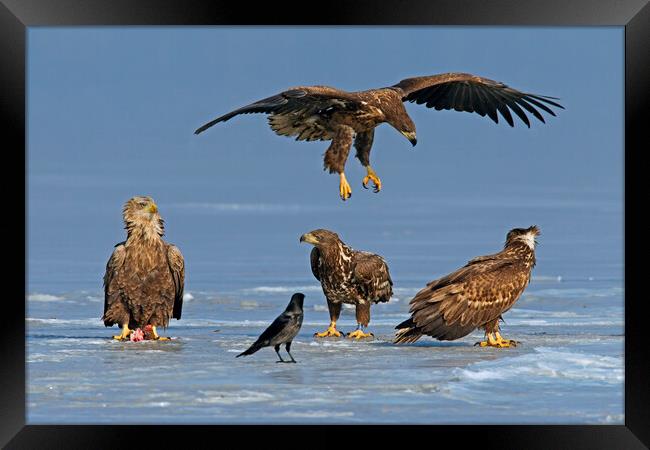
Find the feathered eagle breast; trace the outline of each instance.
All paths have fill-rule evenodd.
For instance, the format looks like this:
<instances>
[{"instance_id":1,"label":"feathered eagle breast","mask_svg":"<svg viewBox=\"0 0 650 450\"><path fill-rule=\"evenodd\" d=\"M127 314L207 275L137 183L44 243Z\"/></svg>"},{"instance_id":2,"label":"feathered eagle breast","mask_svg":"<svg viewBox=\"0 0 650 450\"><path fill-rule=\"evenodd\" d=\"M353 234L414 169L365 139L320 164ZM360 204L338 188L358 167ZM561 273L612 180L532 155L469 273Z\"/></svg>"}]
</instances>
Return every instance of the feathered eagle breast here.
<instances>
[{"instance_id":1,"label":"feathered eagle breast","mask_svg":"<svg viewBox=\"0 0 650 450\"><path fill-rule=\"evenodd\" d=\"M515 116L530 128L529 114L541 121L545 121L540 110L555 116L550 106L563 108L554 97L543 96L522 92L494 80L466 73L446 73L437 75L409 78L389 87L356 92L349 92L326 86L303 86L295 87L227 113L199 127L194 134L198 134L218 123L227 121L240 114L262 113L269 114L269 126L278 135L295 137L299 141L327 140L332 141L324 156L324 169L340 175L339 194L344 201L353 193L343 173L351 146L356 148L356 156L368 172L361 183L366 188L369 182L373 182L375 193L381 189L381 181L370 165L370 153L374 138L374 127L386 122L408 139L414 146L417 142L415 125L404 106L404 102L423 104L428 108L469 112L488 117L498 124L499 114L510 126L514 126Z\"/></svg>"},{"instance_id":2,"label":"feathered eagle breast","mask_svg":"<svg viewBox=\"0 0 650 450\"><path fill-rule=\"evenodd\" d=\"M516 228L508 233L504 249L496 254L477 257L471 260L463 267L448 275L428 283L426 287L417 293L410 303L411 318L398 325L395 342L402 343L414 342L425 334L441 340L453 340L465 336L477 328L484 328L487 334L498 333L500 316L512 307L519 298L530 281L531 272L536 263L535 253L536 237L540 234L537 225L526 229Z\"/></svg>"},{"instance_id":3,"label":"feathered eagle breast","mask_svg":"<svg viewBox=\"0 0 650 450\"><path fill-rule=\"evenodd\" d=\"M103 319L105 325L110 327L114 324L131 329L142 328L148 325L166 327L171 318L181 319L184 283L184 259L179 249L163 240L164 230L164 223L159 214L157 206L151 197L134 197L124 204L123 215L127 237L126 241L117 244L107 264L104 280L105 301Z\"/></svg>"}]
</instances>

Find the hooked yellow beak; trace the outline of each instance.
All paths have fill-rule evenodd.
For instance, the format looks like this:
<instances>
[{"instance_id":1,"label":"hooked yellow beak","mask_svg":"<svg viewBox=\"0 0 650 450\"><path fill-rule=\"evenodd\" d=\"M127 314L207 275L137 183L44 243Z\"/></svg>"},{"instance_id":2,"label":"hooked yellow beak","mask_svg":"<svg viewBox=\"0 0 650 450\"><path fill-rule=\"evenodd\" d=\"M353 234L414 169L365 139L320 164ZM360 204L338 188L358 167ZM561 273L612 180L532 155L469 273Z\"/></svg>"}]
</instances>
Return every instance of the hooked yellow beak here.
<instances>
[{"instance_id":1,"label":"hooked yellow beak","mask_svg":"<svg viewBox=\"0 0 650 450\"><path fill-rule=\"evenodd\" d=\"M152 202L149 206L149 209L148 209L150 213L154 214L158 212L158 209L156 204Z\"/></svg>"},{"instance_id":2,"label":"hooked yellow beak","mask_svg":"<svg viewBox=\"0 0 650 450\"><path fill-rule=\"evenodd\" d=\"M416 132L401 132L411 143L414 147L417 143Z\"/></svg>"},{"instance_id":3,"label":"hooked yellow beak","mask_svg":"<svg viewBox=\"0 0 650 450\"><path fill-rule=\"evenodd\" d=\"M305 233L307 234L303 234L300 238L300 242L306 242L314 245L319 243L318 239L316 237L309 233Z\"/></svg>"}]
</instances>

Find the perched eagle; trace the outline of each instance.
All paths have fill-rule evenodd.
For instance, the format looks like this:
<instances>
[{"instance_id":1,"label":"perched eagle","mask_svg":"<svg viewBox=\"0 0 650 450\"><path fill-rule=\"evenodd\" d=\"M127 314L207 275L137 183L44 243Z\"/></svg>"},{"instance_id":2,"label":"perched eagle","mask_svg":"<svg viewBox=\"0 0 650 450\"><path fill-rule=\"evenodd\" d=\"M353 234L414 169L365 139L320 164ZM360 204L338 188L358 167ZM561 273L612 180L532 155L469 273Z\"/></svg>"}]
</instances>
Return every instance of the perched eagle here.
<instances>
[{"instance_id":1,"label":"perched eagle","mask_svg":"<svg viewBox=\"0 0 650 450\"><path fill-rule=\"evenodd\" d=\"M297 363L290 352L291 345L293 340L300 330L303 320L303 304L305 295L301 293L295 293L285 309L259 337L248 349L236 356L237 357L245 356L253 354L264 347L273 346L279 358L277 362L288 363ZM285 344L285 348L291 360L287 361L282 358L279 351L282 344Z\"/></svg>"},{"instance_id":2,"label":"perched eagle","mask_svg":"<svg viewBox=\"0 0 650 450\"><path fill-rule=\"evenodd\" d=\"M328 140L332 141L324 156L324 169L332 173L337 172L340 177L339 193L343 200L349 198L352 192L344 173L345 166L352 143L356 150L356 156L368 172L361 183L365 189L371 180L377 193L381 188L381 181L370 165L370 153L373 142L374 128L382 123L388 123L407 138L412 144L416 145L416 127L403 105L406 101L424 104L429 108L474 112L498 122L497 110L510 126L514 126L512 111L530 128L530 123L526 111L544 123L544 119L538 108L554 116L555 114L546 104L562 108L555 97L540 96L518 91L500 82L466 73L447 73L404 79L393 86L357 92L348 92L325 86L303 86L292 88L273 96L258 101L216 118L197 129L194 134L199 134L217 123L226 121L239 114L260 113L270 114L269 119L270 128L279 135L295 136L297 140Z\"/></svg>"},{"instance_id":3,"label":"perched eagle","mask_svg":"<svg viewBox=\"0 0 650 450\"><path fill-rule=\"evenodd\" d=\"M416 341L425 334L441 340L453 340L465 336L477 328L485 329L486 340L477 344L494 347L507 347L516 345L516 341L505 339L499 334L499 321L503 313L509 310L519 298L529 283L532 269L536 264L535 253L536 238L540 233L538 226L532 226L526 229L516 228L508 232L504 249L498 253L474 258L463 267L446 276L428 283L426 287L417 293L410 303L411 318L398 325L396 334L395 343L410 343Z\"/></svg>"},{"instance_id":4,"label":"perched eagle","mask_svg":"<svg viewBox=\"0 0 650 450\"><path fill-rule=\"evenodd\" d=\"M356 331L349 333L348 337L357 339L373 336L372 333L365 333L363 329L368 326L370 319L370 303L388 302L392 295L392 282L387 264L381 256L367 252L354 250L342 242L336 233L323 229L318 229L305 234L300 237L300 242L306 242L314 245L310 255L312 273L320 282L327 301L331 322L327 330L314 335L319 337L342 336L336 328L336 322L340 314L342 303L356 304L356 318L358 325Z\"/></svg>"},{"instance_id":5,"label":"perched eagle","mask_svg":"<svg viewBox=\"0 0 650 450\"><path fill-rule=\"evenodd\" d=\"M113 339L126 340L133 330L151 325L153 339L167 339L159 337L156 330L158 326L167 327L170 318L180 319L182 310L184 281L184 260L179 248L163 241L164 223L152 198L137 196L127 201L123 209L123 217L127 234L127 240L117 244L107 264L104 279L105 300L103 320L106 327L116 324L122 327L122 333Z\"/></svg>"}]
</instances>

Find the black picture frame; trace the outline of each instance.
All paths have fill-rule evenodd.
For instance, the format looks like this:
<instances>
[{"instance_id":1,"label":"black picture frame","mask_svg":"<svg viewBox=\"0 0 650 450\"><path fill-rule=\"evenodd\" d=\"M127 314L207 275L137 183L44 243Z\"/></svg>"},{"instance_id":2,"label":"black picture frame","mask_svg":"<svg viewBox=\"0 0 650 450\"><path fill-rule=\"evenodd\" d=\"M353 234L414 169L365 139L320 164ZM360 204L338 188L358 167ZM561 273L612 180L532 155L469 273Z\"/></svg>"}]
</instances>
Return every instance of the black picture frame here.
<instances>
[{"instance_id":1,"label":"black picture frame","mask_svg":"<svg viewBox=\"0 0 650 450\"><path fill-rule=\"evenodd\" d=\"M347 3L326 2L322 4L289 1L256 3L208 1L154 0L3 0L0 9L0 88L3 92L1 108L4 140L13 144L5 146L4 155L24 155L16 158L18 167L22 167L24 195L21 210L20 197L5 191L3 209L22 212L26 221L26 181L25 64L27 27L48 26L151 25L501 25L536 26L625 26L625 205L636 205L631 199L641 196L640 208L625 208L625 233L645 224L639 217L648 199L634 175L642 167L638 160L645 151L643 112L649 108L650 52L650 6L647 0L594 1L584 0L546 1L522 1L510 0L382 1L360 0ZM644 298L633 294L641 278L632 262L639 249L625 243L625 425L581 426L460 426L376 427L364 426L348 428L356 436L345 439L337 431L309 430L315 427L255 426L264 431L248 433L240 426L46 426L26 425L25 386L25 303L28 265L16 267L15 261L20 254L26 258L26 223L21 223L18 214L4 217L3 234L16 251L3 257L3 274L22 272L25 283L23 293L13 277L5 280L2 308L0 390L0 444L9 448L99 448L127 445L168 445L176 437L195 440L193 447L215 447L226 442L236 443L256 436L270 443L290 439L301 445L294 433L304 431L339 437L336 445L354 445L359 438L367 446L367 439L393 438L398 445L436 445L443 442L455 442L454 446L479 445L483 448L549 449L553 448L590 449L644 448L650 444L649 346L644 341ZM21 170L6 162L5 171L20 176ZM303 446L315 440L313 435ZM20 235L25 245L20 248Z\"/></svg>"}]
</instances>

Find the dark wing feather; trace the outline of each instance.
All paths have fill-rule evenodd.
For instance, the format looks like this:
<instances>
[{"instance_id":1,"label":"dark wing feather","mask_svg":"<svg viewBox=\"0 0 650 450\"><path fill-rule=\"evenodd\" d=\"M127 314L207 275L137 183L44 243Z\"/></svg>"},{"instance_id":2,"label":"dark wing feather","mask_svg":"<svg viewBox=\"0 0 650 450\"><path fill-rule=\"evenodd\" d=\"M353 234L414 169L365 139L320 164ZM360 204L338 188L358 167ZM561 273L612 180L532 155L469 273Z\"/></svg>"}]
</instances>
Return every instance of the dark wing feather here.
<instances>
[{"instance_id":1,"label":"dark wing feather","mask_svg":"<svg viewBox=\"0 0 650 450\"><path fill-rule=\"evenodd\" d=\"M497 318L514 304L527 284L528 274L524 271L520 271L514 259L500 258L498 254L476 257L466 265L453 273L432 282L419 292L410 302L411 320L418 332L444 340L456 339L469 333L477 327Z\"/></svg>"},{"instance_id":2,"label":"dark wing feather","mask_svg":"<svg viewBox=\"0 0 650 450\"><path fill-rule=\"evenodd\" d=\"M217 123L226 121L239 114L264 113L271 113L273 112L282 106L287 104L288 102L287 98L281 93L258 101L230 112L215 119L205 124L196 130L194 134L199 134Z\"/></svg>"},{"instance_id":3,"label":"dark wing feather","mask_svg":"<svg viewBox=\"0 0 650 450\"><path fill-rule=\"evenodd\" d=\"M260 335L255 344L269 345L270 342L276 337L284 332L287 327L291 327L295 321L294 317L288 314L283 313L275 319L269 327Z\"/></svg>"},{"instance_id":4,"label":"dark wing feather","mask_svg":"<svg viewBox=\"0 0 650 450\"><path fill-rule=\"evenodd\" d=\"M312 272L316 279L320 281L319 268L320 251L319 251L317 247L314 247L311 252L310 255L310 260L311 268Z\"/></svg>"},{"instance_id":5,"label":"dark wing feather","mask_svg":"<svg viewBox=\"0 0 650 450\"><path fill-rule=\"evenodd\" d=\"M357 251L353 255L353 266L354 278L364 295L369 301L378 302L388 302L393 293L392 288L393 284L387 264L381 256L367 252Z\"/></svg>"},{"instance_id":6,"label":"dark wing feather","mask_svg":"<svg viewBox=\"0 0 650 450\"><path fill-rule=\"evenodd\" d=\"M403 101L409 101L419 104L426 103L427 107L439 110L443 109L478 113L482 116L488 115L494 122L498 123L497 110L511 127L515 125L510 109L530 128L530 123L522 107L544 123L543 116L533 107L535 106L554 116L556 115L547 105L553 106L564 109L559 103L555 102L556 98L525 93L511 88L503 83L466 73L447 73L437 75L404 79L391 87L401 92Z\"/></svg>"},{"instance_id":7,"label":"dark wing feather","mask_svg":"<svg viewBox=\"0 0 650 450\"><path fill-rule=\"evenodd\" d=\"M115 248L107 263L103 280L105 297L104 311L104 315L106 315L108 309L114 299L114 287L111 285L113 280L124 263L126 255L125 242L122 242L115 245Z\"/></svg>"},{"instance_id":8,"label":"dark wing feather","mask_svg":"<svg viewBox=\"0 0 650 450\"><path fill-rule=\"evenodd\" d=\"M179 320L181 317L183 303L184 281L185 276L184 269L184 259L179 249L175 246L170 244L167 249L167 259L174 283L175 291L173 310L173 314L172 317Z\"/></svg>"},{"instance_id":9,"label":"dark wing feather","mask_svg":"<svg viewBox=\"0 0 650 450\"><path fill-rule=\"evenodd\" d=\"M279 135L296 136L298 140L332 139L327 124L329 116L337 109L351 109L358 108L361 104L360 99L354 94L324 86L310 86L293 88L243 107L219 117L207 123L196 130L194 134L198 134L217 123L226 121L239 114L262 113L270 114L269 120L271 128Z\"/></svg>"}]
</instances>

